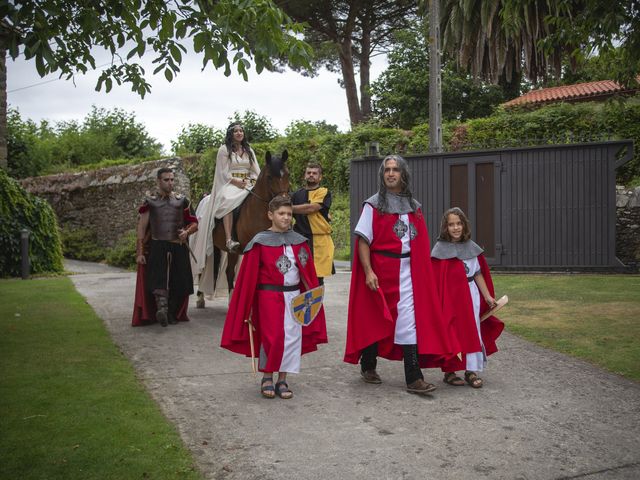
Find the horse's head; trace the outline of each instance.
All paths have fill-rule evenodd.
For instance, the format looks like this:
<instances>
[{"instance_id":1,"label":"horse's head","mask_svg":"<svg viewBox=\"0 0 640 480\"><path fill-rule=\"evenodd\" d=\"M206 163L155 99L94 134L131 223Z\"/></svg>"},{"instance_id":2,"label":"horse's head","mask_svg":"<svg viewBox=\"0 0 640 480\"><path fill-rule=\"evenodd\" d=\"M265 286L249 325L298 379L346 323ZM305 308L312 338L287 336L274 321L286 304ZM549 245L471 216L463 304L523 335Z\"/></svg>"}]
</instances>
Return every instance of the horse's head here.
<instances>
[{"instance_id":1,"label":"horse's head","mask_svg":"<svg viewBox=\"0 0 640 480\"><path fill-rule=\"evenodd\" d=\"M288 193L290 188L289 173L286 163L288 156L288 151L284 150L280 156L274 155L273 157L269 151L266 152L265 160L266 166L263 172L266 178L267 184L268 185L270 198Z\"/></svg>"}]
</instances>

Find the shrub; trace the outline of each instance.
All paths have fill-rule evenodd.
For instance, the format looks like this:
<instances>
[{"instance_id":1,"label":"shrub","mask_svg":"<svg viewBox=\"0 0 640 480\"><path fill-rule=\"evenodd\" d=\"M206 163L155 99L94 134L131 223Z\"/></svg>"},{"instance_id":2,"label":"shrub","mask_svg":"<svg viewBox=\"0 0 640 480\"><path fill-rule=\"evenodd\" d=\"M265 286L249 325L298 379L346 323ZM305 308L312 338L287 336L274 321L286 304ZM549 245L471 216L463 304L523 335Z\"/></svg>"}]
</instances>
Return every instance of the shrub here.
<instances>
[{"instance_id":1,"label":"shrub","mask_svg":"<svg viewBox=\"0 0 640 480\"><path fill-rule=\"evenodd\" d=\"M106 255L106 263L113 266L131 270L135 270L136 266L136 230L132 229L124 234L113 248L109 250Z\"/></svg>"},{"instance_id":2,"label":"shrub","mask_svg":"<svg viewBox=\"0 0 640 480\"><path fill-rule=\"evenodd\" d=\"M62 248L64 257L79 260L95 262L100 262L104 260L105 256L105 250L98 245L96 232L88 228L76 228L66 225L61 228L60 235L61 233Z\"/></svg>"},{"instance_id":3,"label":"shrub","mask_svg":"<svg viewBox=\"0 0 640 480\"><path fill-rule=\"evenodd\" d=\"M190 123L185 127L183 126L176 140L171 141L173 152L177 155L191 154L198 153L203 153L210 149L218 148L224 141L225 135L223 131L215 129L213 127L198 123Z\"/></svg>"},{"instance_id":4,"label":"shrub","mask_svg":"<svg viewBox=\"0 0 640 480\"><path fill-rule=\"evenodd\" d=\"M183 165L185 170L185 174L189 177L191 194L190 200L194 209L204 194L210 193L213 181L218 146L213 149L206 150L204 154L200 155L194 155L183 158Z\"/></svg>"},{"instance_id":5,"label":"shrub","mask_svg":"<svg viewBox=\"0 0 640 480\"><path fill-rule=\"evenodd\" d=\"M0 276L19 276L21 272L21 254L20 233L22 229L30 230L29 255L32 273L59 273L63 271L61 242L55 215L49 204L44 200L34 196L25 191L16 181L10 178L4 170L0 169Z\"/></svg>"},{"instance_id":6,"label":"shrub","mask_svg":"<svg viewBox=\"0 0 640 480\"><path fill-rule=\"evenodd\" d=\"M349 260L351 253L351 247L350 206L349 195L345 193L333 195L332 206L330 210L332 230L333 229L332 237L335 247L334 257L338 260Z\"/></svg>"},{"instance_id":7,"label":"shrub","mask_svg":"<svg viewBox=\"0 0 640 480\"><path fill-rule=\"evenodd\" d=\"M22 120L18 111L10 108L7 114L7 153L9 172L16 178L39 175L69 167L92 164L102 161L125 158L130 160L161 156L161 145L148 135L144 126L135 120L135 116L117 108L109 111L94 106L83 122L74 121L58 122L52 127L46 120L37 125L31 120Z\"/></svg>"}]
</instances>

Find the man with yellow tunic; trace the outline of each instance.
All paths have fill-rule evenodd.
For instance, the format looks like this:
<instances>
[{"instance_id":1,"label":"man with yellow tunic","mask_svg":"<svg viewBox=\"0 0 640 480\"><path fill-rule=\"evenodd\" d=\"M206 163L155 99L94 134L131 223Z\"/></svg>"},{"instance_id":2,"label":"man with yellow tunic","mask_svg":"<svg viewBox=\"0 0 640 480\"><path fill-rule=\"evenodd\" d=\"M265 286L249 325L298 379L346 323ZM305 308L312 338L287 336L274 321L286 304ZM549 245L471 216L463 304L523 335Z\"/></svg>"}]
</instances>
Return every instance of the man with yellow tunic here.
<instances>
[{"instance_id":1,"label":"man with yellow tunic","mask_svg":"<svg viewBox=\"0 0 640 480\"><path fill-rule=\"evenodd\" d=\"M331 194L326 187L319 187L322 179L322 166L317 163L308 163L305 170L304 181L305 186L294 193L292 197L293 211L295 222L293 229L307 238L313 254L317 275L321 284L323 284L323 278L336 272L333 264L334 246L331 236L332 231L329 211L331 204Z\"/></svg>"}]
</instances>

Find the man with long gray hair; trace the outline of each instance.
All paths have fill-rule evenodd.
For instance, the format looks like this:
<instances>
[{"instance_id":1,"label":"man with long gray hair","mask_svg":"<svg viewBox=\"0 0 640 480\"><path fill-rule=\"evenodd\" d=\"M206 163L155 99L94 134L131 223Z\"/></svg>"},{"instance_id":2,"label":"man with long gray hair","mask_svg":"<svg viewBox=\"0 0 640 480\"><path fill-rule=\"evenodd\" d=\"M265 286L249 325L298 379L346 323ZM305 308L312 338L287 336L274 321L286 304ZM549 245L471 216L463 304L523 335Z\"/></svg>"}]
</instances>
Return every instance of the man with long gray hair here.
<instances>
[{"instance_id":1,"label":"man with long gray hair","mask_svg":"<svg viewBox=\"0 0 640 480\"><path fill-rule=\"evenodd\" d=\"M366 200L355 231L356 241L350 292L345 362L361 365L361 376L366 383L378 384L382 381L376 370L378 356L391 360L404 360L405 379L408 393L427 394L436 389L435 385L425 381L420 367L435 366L437 361L454 356L443 320L430 260L430 243L426 224L419 204L413 197L410 187L410 174L406 160L396 154L384 158L379 171L379 192Z\"/></svg>"}]
</instances>

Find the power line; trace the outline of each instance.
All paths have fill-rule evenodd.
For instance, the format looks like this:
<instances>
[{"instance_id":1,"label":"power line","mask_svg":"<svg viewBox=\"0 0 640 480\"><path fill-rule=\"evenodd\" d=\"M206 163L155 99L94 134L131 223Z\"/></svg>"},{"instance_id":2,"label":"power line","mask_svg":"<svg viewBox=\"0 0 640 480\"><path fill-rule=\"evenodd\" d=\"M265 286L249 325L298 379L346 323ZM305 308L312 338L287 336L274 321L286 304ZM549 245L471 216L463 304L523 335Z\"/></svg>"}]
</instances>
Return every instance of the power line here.
<instances>
[{"instance_id":1,"label":"power line","mask_svg":"<svg viewBox=\"0 0 640 480\"><path fill-rule=\"evenodd\" d=\"M58 77L58 78L47 80L30 85L22 87L7 91L7 94L27 89L32 88L64 79L62 77ZM98 66L94 69L94 71L98 69L111 64L111 62L108 62Z\"/></svg>"}]
</instances>

